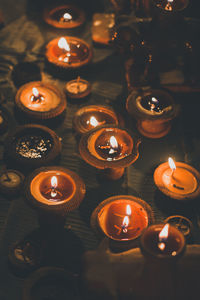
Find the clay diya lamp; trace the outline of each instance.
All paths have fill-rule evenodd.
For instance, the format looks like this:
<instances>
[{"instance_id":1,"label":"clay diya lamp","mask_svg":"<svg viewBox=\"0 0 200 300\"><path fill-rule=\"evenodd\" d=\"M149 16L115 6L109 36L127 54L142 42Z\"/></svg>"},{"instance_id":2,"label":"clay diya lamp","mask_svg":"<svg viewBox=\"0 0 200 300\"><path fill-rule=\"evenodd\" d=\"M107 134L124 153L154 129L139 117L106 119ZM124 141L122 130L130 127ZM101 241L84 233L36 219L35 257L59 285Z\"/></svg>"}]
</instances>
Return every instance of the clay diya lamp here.
<instances>
[{"instance_id":1,"label":"clay diya lamp","mask_svg":"<svg viewBox=\"0 0 200 300\"><path fill-rule=\"evenodd\" d=\"M125 167L130 165L137 160L139 154L138 147L141 141L141 140L134 137L128 133L126 129L121 129L116 126L112 125L103 125L105 126L98 127L82 135L79 145L79 150L82 157L86 162L93 166L102 171L102 177L114 180L121 178L124 173Z\"/></svg>"},{"instance_id":2,"label":"clay diya lamp","mask_svg":"<svg viewBox=\"0 0 200 300\"><path fill-rule=\"evenodd\" d=\"M168 224L158 224L149 226L143 233L140 239L140 245L141 251L145 256L153 259L157 259L169 262L174 261L181 257L185 250L185 240L184 236L181 231L179 231L176 227L172 226Z\"/></svg>"},{"instance_id":3,"label":"clay diya lamp","mask_svg":"<svg viewBox=\"0 0 200 300\"><path fill-rule=\"evenodd\" d=\"M66 29L78 27L82 25L85 21L85 14L83 10L76 6L72 4L64 4L66 5L62 5L52 8L48 9L50 8L44 10L44 18L45 22L54 27Z\"/></svg>"},{"instance_id":4,"label":"clay diya lamp","mask_svg":"<svg viewBox=\"0 0 200 300\"><path fill-rule=\"evenodd\" d=\"M172 215L174 216L170 216L164 220L164 223L168 223L173 226L175 227L183 233L184 237L188 240L192 237L194 229L192 222L187 218L183 216L179 215Z\"/></svg>"},{"instance_id":5,"label":"clay diya lamp","mask_svg":"<svg viewBox=\"0 0 200 300\"><path fill-rule=\"evenodd\" d=\"M168 134L172 126L171 121L178 115L179 111L179 106L175 104L173 98L166 92L162 90L148 90L142 92L134 91L128 96L126 103L126 108L129 114L134 117L137 121L137 128L140 133L145 136L149 138L160 138Z\"/></svg>"},{"instance_id":6,"label":"clay diya lamp","mask_svg":"<svg viewBox=\"0 0 200 300\"><path fill-rule=\"evenodd\" d=\"M32 169L37 168L42 165L46 165L52 163L57 160L61 151L61 143L60 139L55 132L48 128L49 127L33 124L28 125L20 126L15 129L7 138L5 142L4 149L4 156L6 160L8 165L15 166L23 171Z\"/></svg>"},{"instance_id":7,"label":"clay diya lamp","mask_svg":"<svg viewBox=\"0 0 200 300\"><path fill-rule=\"evenodd\" d=\"M102 105L90 105L88 106L84 106L79 109L75 114L72 121L73 125L73 127L78 134L83 134L99 126L110 124L119 125L118 117L111 107Z\"/></svg>"},{"instance_id":8,"label":"clay diya lamp","mask_svg":"<svg viewBox=\"0 0 200 300\"><path fill-rule=\"evenodd\" d=\"M72 80L67 82L65 86L65 91L68 97L72 99L82 99L87 97L91 92L91 84L86 80L79 77L81 76L78 76L77 79Z\"/></svg>"},{"instance_id":9,"label":"clay diya lamp","mask_svg":"<svg viewBox=\"0 0 200 300\"><path fill-rule=\"evenodd\" d=\"M91 226L99 236L103 237L107 236L110 241L111 247L118 248L125 248L129 247L131 248L138 245L138 241L141 235L145 228L149 226L154 220L153 213L150 206L144 201L139 198L129 195L119 195L108 198L99 204L97 208L93 212L91 218Z\"/></svg>"},{"instance_id":10,"label":"clay diya lamp","mask_svg":"<svg viewBox=\"0 0 200 300\"><path fill-rule=\"evenodd\" d=\"M18 110L30 118L38 120L40 119L45 120L53 119L62 115L66 109L66 99L64 94L54 86L50 84L40 81L35 81L24 84L20 87L16 95L15 99L15 103Z\"/></svg>"},{"instance_id":11,"label":"clay diya lamp","mask_svg":"<svg viewBox=\"0 0 200 300\"><path fill-rule=\"evenodd\" d=\"M90 46L83 40L76 37L67 36L63 37L54 39L47 44L46 49L46 53L45 53L47 61L55 66L56 66L60 68L69 70L70 69L76 69L86 65L91 61L92 57L92 50Z\"/></svg>"},{"instance_id":12,"label":"clay diya lamp","mask_svg":"<svg viewBox=\"0 0 200 300\"><path fill-rule=\"evenodd\" d=\"M0 107L0 135L4 134L6 132L8 128L9 114L7 110L3 107Z\"/></svg>"},{"instance_id":13,"label":"clay diya lamp","mask_svg":"<svg viewBox=\"0 0 200 300\"><path fill-rule=\"evenodd\" d=\"M154 181L159 190L167 196L174 199L184 201L191 200L197 198L200 194L200 173L194 168L186 163L178 162L175 163L172 158L169 158L168 162L162 164L157 167L154 173Z\"/></svg>"},{"instance_id":14,"label":"clay diya lamp","mask_svg":"<svg viewBox=\"0 0 200 300\"><path fill-rule=\"evenodd\" d=\"M51 299L53 294L54 299L58 299L63 297L66 299L76 300L80 298L78 287L78 280L75 275L70 273L66 269L54 267L42 267L34 272L25 280L23 290L22 296L22 300L32 300L34 296L38 299L44 298Z\"/></svg>"},{"instance_id":15,"label":"clay diya lamp","mask_svg":"<svg viewBox=\"0 0 200 300\"><path fill-rule=\"evenodd\" d=\"M36 209L41 217L41 222L53 223L59 220L64 222L67 213L78 208L84 197L86 192L84 183L82 179L74 172L62 167L58 166L49 166L37 169L30 175L26 183L25 192L27 201L32 207Z\"/></svg>"},{"instance_id":16,"label":"clay diya lamp","mask_svg":"<svg viewBox=\"0 0 200 300\"><path fill-rule=\"evenodd\" d=\"M24 179L24 175L20 172L16 170L8 169L9 170L5 169L0 172L0 190L4 195L9 196L18 196L18 195L21 191L23 185Z\"/></svg>"}]
</instances>

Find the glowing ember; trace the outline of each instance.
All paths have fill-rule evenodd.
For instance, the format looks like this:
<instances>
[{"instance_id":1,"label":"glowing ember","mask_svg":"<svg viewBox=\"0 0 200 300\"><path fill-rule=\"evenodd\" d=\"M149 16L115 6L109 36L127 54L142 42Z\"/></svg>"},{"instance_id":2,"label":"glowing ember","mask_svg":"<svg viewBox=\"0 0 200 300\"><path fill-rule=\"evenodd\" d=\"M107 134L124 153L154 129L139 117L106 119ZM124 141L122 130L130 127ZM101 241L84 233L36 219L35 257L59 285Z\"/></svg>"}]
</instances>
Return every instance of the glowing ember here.
<instances>
[{"instance_id":1,"label":"glowing ember","mask_svg":"<svg viewBox=\"0 0 200 300\"><path fill-rule=\"evenodd\" d=\"M58 42L58 47L61 49L66 50L64 51L69 52L70 50L69 44L68 44L67 40L63 37L61 37Z\"/></svg>"}]
</instances>

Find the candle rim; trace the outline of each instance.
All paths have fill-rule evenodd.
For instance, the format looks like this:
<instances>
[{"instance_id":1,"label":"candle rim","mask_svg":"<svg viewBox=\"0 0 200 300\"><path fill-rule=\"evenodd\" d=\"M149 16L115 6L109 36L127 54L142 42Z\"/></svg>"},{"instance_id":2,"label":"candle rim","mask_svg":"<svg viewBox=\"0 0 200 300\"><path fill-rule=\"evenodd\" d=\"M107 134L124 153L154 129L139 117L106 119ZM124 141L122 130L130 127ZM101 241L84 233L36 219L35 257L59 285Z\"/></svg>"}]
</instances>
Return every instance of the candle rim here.
<instances>
[{"instance_id":1,"label":"candle rim","mask_svg":"<svg viewBox=\"0 0 200 300\"><path fill-rule=\"evenodd\" d=\"M74 28L80 26L85 22L85 18L86 18L84 10L77 6L72 4L62 4L64 5L57 6L53 8L46 8L44 11L43 17L44 19L48 24L57 28L64 28L62 29L69 28ZM62 23L58 21L53 19L52 16L54 13L63 9L72 9L76 12L79 17L75 20L74 20L69 23Z\"/></svg>"},{"instance_id":2,"label":"candle rim","mask_svg":"<svg viewBox=\"0 0 200 300\"><path fill-rule=\"evenodd\" d=\"M181 247L176 251L176 255L173 256L173 255L161 253L156 253L152 250L147 247L145 247L145 243L144 239L145 239L147 233L154 228L158 229L156 231L156 232L160 232L166 224L167 223L159 223L155 224L151 224L153 225L147 227L143 232L140 239L140 248L141 252L145 255L147 255L153 258L157 258L163 260L168 259L172 259L172 260L176 259L181 255L182 255L185 250L186 246L186 242L185 237L181 231L179 230L174 226L170 224L169 223L169 228L171 228L179 234L179 238L181 239Z\"/></svg>"},{"instance_id":3,"label":"candle rim","mask_svg":"<svg viewBox=\"0 0 200 300\"><path fill-rule=\"evenodd\" d=\"M98 236L102 237L104 236L103 232L100 228L99 224L98 223L98 214L105 205L116 200L121 200L122 198L125 200L136 202L142 206L147 213L148 219L148 226L153 223L154 223L154 215L153 211L151 207L147 202L140 198L132 195L116 195L105 199L96 207L92 213L90 220L90 223L92 228ZM139 238L128 240L120 240L122 241L117 240L116 242L127 243L125 242L137 241L138 239Z\"/></svg>"}]
</instances>

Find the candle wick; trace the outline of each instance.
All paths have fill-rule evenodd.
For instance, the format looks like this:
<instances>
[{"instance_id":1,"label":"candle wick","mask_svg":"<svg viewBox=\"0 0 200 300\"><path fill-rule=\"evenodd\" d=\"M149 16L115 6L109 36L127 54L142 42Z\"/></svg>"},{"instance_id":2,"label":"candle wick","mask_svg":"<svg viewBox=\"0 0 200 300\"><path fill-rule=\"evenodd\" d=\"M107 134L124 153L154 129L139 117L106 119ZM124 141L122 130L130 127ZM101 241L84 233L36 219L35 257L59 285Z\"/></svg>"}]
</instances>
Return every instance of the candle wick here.
<instances>
[{"instance_id":1,"label":"candle wick","mask_svg":"<svg viewBox=\"0 0 200 300\"><path fill-rule=\"evenodd\" d=\"M178 186L175 184L173 184L173 187L179 189L180 190L184 190L184 187Z\"/></svg>"}]
</instances>

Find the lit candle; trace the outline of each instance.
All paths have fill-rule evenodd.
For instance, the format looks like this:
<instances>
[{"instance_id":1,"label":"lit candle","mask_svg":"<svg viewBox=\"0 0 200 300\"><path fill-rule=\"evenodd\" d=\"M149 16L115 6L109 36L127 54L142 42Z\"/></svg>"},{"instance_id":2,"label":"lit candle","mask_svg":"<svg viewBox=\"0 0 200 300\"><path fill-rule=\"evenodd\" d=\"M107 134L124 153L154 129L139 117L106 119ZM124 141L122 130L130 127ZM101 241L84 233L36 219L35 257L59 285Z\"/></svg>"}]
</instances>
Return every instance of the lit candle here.
<instances>
[{"instance_id":1,"label":"lit candle","mask_svg":"<svg viewBox=\"0 0 200 300\"><path fill-rule=\"evenodd\" d=\"M135 139L134 142L130 134L124 129L121 129L113 126L107 125L102 125L104 126L97 127L92 130L87 132L87 134L82 135L79 145L79 149L80 153L84 160L98 169L103 170L104 176L110 179L118 179L122 176L124 172L124 168L133 163L139 156L138 147L140 143L140 139Z\"/></svg>"},{"instance_id":2,"label":"lit candle","mask_svg":"<svg viewBox=\"0 0 200 300\"><path fill-rule=\"evenodd\" d=\"M35 170L29 177L26 184L26 192L28 201L35 207L46 211L51 212L56 214L65 215L67 211L70 211L77 208L80 204L84 197L85 193L85 185L81 178L75 173L67 169L58 166L52 167L43 167Z\"/></svg>"},{"instance_id":3,"label":"lit candle","mask_svg":"<svg viewBox=\"0 0 200 300\"><path fill-rule=\"evenodd\" d=\"M183 254L183 253L185 249L185 239L183 234L176 228L168 224L162 225L164 224L155 224L157 225L152 225L147 228L142 235L140 240L141 248L141 249L144 254L152 257L161 258L171 259L176 258Z\"/></svg>"},{"instance_id":4,"label":"lit candle","mask_svg":"<svg viewBox=\"0 0 200 300\"><path fill-rule=\"evenodd\" d=\"M168 163L161 164L154 172L154 179L155 183L162 192L173 198L178 199L187 199L196 197L200 193L200 189L199 184L200 176L199 172L190 166L186 164L179 162L175 164L174 160L170 157L168 160Z\"/></svg>"},{"instance_id":5,"label":"lit candle","mask_svg":"<svg viewBox=\"0 0 200 300\"><path fill-rule=\"evenodd\" d=\"M105 200L98 206L94 212L93 217L96 212L97 214L97 221L103 233L111 239L118 241L123 241L134 240L139 237L145 228L151 223L152 219L152 212L150 207L142 200L138 198L131 196L120 195L111 197Z\"/></svg>"},{"instance_id":6,"label":"lit candle","mask_svg":"<svg viewBox=\"0 0 200 300\"><path fill-rule=\"evenodd\" d=\"M65 95L54 86L44 82L37 81L35 82L30 82L26 84L21 86L16 95L15 100L16 105L19 110L23 113L32 118L39 119L49 119L57 117L65 111L66 107L66 100Z\"/></svg>"},{"instance_id":7,"label":"lit candle","mask_svg":"<svg viewBox=\"0 0 200 300\"><path fill-rule=\"evenodd\" d=\"M126 104L126 108L129 114L136 118L137 122L137 127L140 133L145 136L151 138L159 138L165 136L170 131L171 127L171 121L178 115L179 111L179 106L175 104L173 99L170 94L163 90L155 90L151 89L153 90L148 90L143 92L133 91L127 99Z\"/></svg>"},{"instance_id":8,"label":"lit candle","mask_svg":"<svg viewBox=\"0 0 200 300\"><path fill-rule=\"evenodd\" d=\"M99 105L92 105L88 106L85 106L79 109L75 114L73 118L73 126L76 131L81 134L89 131L95 128L95 127L100 126L107 124L112 124L117 125L119 124L118 117L111 107L107 106Z\"/></svg>"},{"instance_id":9,"label":"lit candle","mask_svg":"<svg viewBox=\"0 0 200 300\"><path fill-rule=\"evenodd\" d=\"M57 28L74 28L79 26L83 24L85 20L85 14L83 10L82 10L78 7L72 4L65 4L50 9L46 8L44 11L44 20L50 25Z\"/></svg>"},{"instance_id":10,"label":"lit candle","mask_svg":"<svg viewBox=\"0 0 200 300\"><path fill-rule=\"evenodd\" d=\"M46 48L46 57L49 62L63 68L77 68L87 64L91 61L92 57L92 53L91 48L86 42L76 37L72 37L66 36L65 37L57 38L49 42Z\"/></svg>"}]
</instances>

